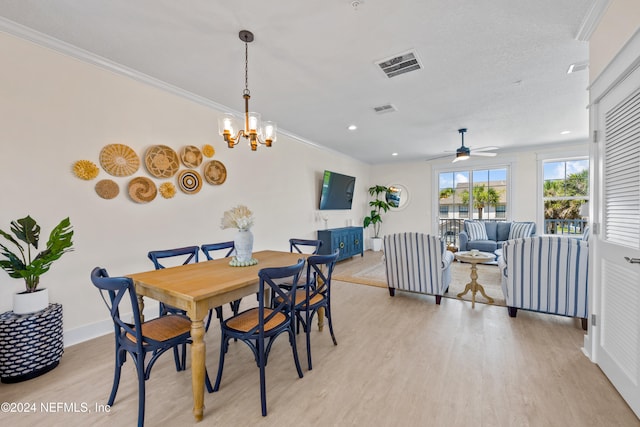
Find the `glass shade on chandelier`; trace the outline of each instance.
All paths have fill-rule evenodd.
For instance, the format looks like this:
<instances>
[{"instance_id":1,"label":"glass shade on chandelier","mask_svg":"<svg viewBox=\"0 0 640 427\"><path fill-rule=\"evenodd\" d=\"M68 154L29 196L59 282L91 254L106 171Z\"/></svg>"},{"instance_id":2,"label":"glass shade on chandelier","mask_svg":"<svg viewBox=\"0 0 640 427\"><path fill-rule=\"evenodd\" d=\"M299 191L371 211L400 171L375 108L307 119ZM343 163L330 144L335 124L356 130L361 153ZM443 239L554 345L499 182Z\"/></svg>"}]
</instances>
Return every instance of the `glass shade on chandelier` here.
<instances>
[{"instance_id":1,"label":"glass shade on chandelier","mask_svg":"<svg viewBox=\"0 0 640 427\"><path fill-rule=\"evenodd\" d=\"M252 151L256 151L258 144L265 145L270 148L277 137L277 127L276 123L269 121L262 121L259 113L253 112L249 112L249 106L250 92L248 88L248 43L253 41L254 37L252 33L246 30L241 30L238 37L245 43L245 88L243 92L243 97L245 101L245 112L243 120L236 118L233 114L227 113L218 119L219 134L223 137L229 148L233 148L239 142L241 137L249 140Z\"/></svg>"}]
</instances>

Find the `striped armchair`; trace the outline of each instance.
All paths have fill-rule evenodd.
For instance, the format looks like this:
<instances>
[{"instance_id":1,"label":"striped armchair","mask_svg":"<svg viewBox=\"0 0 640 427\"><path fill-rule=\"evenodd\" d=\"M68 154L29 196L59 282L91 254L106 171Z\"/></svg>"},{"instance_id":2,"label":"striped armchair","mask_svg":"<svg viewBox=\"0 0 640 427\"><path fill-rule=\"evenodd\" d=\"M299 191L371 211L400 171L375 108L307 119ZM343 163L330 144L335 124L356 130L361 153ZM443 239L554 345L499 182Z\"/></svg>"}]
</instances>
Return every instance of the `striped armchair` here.
<instances>
[{"instance_id":1,"label":"striped armchair","mask_svg":"<svg viewBox=\"0 0 640 427\"><path fill-rule=\"evenodd\" d=\"M387 281L390 295L394 297L396 289L413 292L436 295L436 304L440 304L442 295L447 291L451 278L450 265L454 258L453 254L445 249L444 243L440 238L426 234L413 232L408 232L384 236L384 255Z\"/></svg>"},{"instance_id":2,"label":"striped armchair","mask_svg":"<svg viewBox=\"0 0 640 427\"><path fill-rule=\"evenodd\" d=\"M588 266L589 258L588 241L566 237L552 236L537 236L506 241L503 246L503 254L497 261L502 273L502 287L510 317L515 317L518 308L552 314L582 318L582 325L586 330L586 319L588 315Z\"/></svg>"}]
</instances>

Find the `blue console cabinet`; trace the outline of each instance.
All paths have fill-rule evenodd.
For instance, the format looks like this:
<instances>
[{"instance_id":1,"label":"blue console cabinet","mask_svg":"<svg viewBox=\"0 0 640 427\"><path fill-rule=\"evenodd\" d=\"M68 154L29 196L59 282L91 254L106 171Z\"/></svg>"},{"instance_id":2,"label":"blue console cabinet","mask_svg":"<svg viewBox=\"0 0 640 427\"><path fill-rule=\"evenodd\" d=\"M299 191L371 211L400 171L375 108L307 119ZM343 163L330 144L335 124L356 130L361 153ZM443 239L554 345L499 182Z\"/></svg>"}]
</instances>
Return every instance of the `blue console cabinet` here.
<instances>
[{"instance_id":1,"label":"blue console cabinet","mask_svg":"<svg viewBox=\"0 0 640 427\"><path fill-rule=\"evenodd\" d=\"M345 227L341 228L321 230L317 231L318 240L323 241L319 251L320 254L332 254L336 248L340 250L338 261L351 257L357 254L363 255L363 227Z\"/></svg>"}]
</instances>

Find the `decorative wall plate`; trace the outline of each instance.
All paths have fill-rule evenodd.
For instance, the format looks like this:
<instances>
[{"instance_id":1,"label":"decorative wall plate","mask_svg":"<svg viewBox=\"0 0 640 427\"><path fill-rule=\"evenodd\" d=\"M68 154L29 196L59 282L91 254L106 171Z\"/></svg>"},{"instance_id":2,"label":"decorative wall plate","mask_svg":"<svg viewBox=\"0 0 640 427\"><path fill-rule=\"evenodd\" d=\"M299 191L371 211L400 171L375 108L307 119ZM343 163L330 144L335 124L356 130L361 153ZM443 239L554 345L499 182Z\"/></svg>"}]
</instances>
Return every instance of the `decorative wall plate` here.
<instances>
[{"instance_id":1,"label":"decorative wall plate","mask_svg":"<svg viewBox=\"0 0 640 427\"><path fill-rule=\"evenodd\" d=\"M180 166L180 162L177 153L170 147L163 145L155 145L148 148L145 155L145 165L150 174L158 178L170 178L177 172Z\"/></svg>"},{"instance_id":2,"label":"decorative wall plate","mask_svg":"<svg viewBox=\"0 0 640 427\"><path fill-rule=\"evenodd\" d=\"M166 182L162 184L161 184L159 188L159 191L162 196L166 199L172 198L175 196L176 192L176 188L174 184L170 182Z\"/></svg>"},{"instance_id":3,"label":"decorative wall plate","mask_svg":"<svg viewBox=\"0 0 640 427\"><path fill-rule=\"evenodd\" d=\"M96 164L90 161L86 160L79 160L74 163L73 170L75 175L79 178L85 180L90 180L96 178L99 172L99 169Z\"/></svg>"},{"instance_id":4,"label":"decorative wall plate","mask_svg":"<svg viewBox=\"0 0 640 427\"><path fill-rule=\"evenodd\" d=\"M203 173L206 180L209 184L215 185L219 185L225 182L227 175L226 168L222 162L215 160L213 160L206 163L203 168Z\"/></svg>"},{"instance_id":5,"label":"decorative wall plate","mask_svg":"<svg viewBox=\"0 0 640 427\"><path fill-rule=\"evenodd\" d=\"M157 190L155 184L151 179L144 177L137 177L132 179L129 183L128 188L128 194L132 200L138 203L147 203L155 199L157 194Z\"/></svg>"},{"instance_id":6,"label":"decorative wall plate","mask_svg":"<svg viewBox=\"0 0 640 427\"><path fill-rule=\"evenodd\" d=\"M119 188L118 184L114 181L110 179L104 179L96 183L95 188L96 193L103 199L112 199L116 197L119 193Z\"/></svg>"},{"instance_id":7,"label":"decorative wall plate","mask_svg":"<svg viewBox=\"0 0 640 427\"><path fill-rule=\"evenodd\" d=\"M214 156L215 152L215 150L213 146L209 144L207 144L203 146L202 151L203 155L208 158L210 158Z\"/></svg>"},{"instance_id":8,"label":"decorative wall plate","mask_svg":"<svg viewBox=\"0 0 640 427\"><path fill-rule=\"evenodd\" d=\"M136 152L126 145L120 144L110 144L103 147L100 154L100 163L104 170L111 175L120 177L129 176L136 172L140 165L140 160Z\"/></svg>"},{"instance_id":9,"label":"decorative wall plate","mask_svg":"<svg viewBox=\"0 0 640 427\"><path fill-rule=\"evenodd\" d=\"M184 165L189 168L196 168L202 163L203 157L202 153L198 147L192 145L188 145L182 148L180 157Z\"/></svg>"},{"instance_id":10,"label":"decorative wall plate","mask_svg":"<svg viewBox=\"0 0 640 427\"><path fill-rule=\"evenodd\" d=\"M202 186L202 179L200 175L197 171L191 169L187 169L180 172L178 179L178 185L182 191L188 194L194 194L199 192Z\"/></svg>"}]
</instances>

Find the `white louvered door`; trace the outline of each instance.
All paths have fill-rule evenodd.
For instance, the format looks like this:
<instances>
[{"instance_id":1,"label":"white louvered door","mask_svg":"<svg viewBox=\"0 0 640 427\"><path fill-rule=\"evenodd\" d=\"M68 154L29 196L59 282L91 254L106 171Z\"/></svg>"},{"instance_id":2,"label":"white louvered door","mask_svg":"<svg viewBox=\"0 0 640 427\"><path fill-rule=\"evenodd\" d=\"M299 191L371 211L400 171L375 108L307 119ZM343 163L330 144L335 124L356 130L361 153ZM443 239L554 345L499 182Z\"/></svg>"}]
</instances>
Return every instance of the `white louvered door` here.
<instances>
[{"instance_id":1,"label":"white louvered door","mask_svg":"<svg viewBox=\"0 0 640 427\"><path fill-rule=\"evenodd\" d=\"M596 300L597 324L596 361L636 414L640 417L640 263L632 263L627 260L640 259L640 69L636 69L632 74L618 84L601 99L597 106L597 119L600 138L597 151L598 175L597 198L600 202L596 217L600 223L599 233L591 240L595 246L593 289L597 291Z\"/></svg>"}]
</instances>

